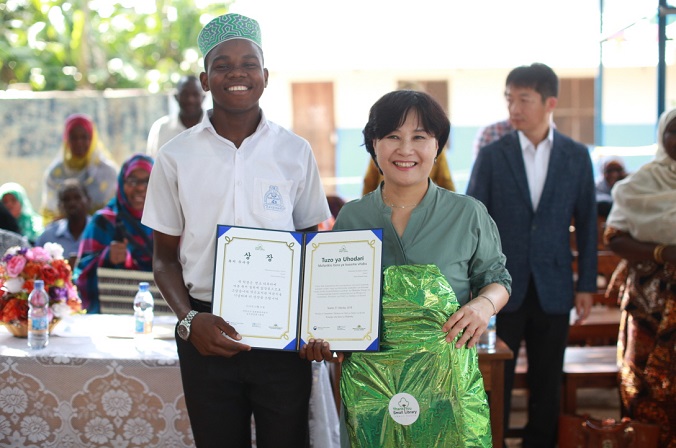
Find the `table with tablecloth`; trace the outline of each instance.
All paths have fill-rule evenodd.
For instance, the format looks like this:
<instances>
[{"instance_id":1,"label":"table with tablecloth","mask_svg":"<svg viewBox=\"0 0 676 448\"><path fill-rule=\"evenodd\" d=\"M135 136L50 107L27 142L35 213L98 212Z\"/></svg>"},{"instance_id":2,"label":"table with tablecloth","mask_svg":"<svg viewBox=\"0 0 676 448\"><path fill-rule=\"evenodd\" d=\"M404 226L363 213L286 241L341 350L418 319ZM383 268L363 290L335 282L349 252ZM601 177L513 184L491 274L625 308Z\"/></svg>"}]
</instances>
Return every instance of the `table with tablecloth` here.
<instances>
[{"instance_id":1,"label":"table with tablecloth","mask_svg":"<svg viewBox=\"0 0 676 448\"><path fill-rule=\"evenodd\" d=\"M194 446L183 395L175 341L173 337L176 319L172 317L156 317L155 336L150 349L144 353L137 352L132 337L133 317L112 315L78 315L65 319L56 326L47 348L40 350L31 350L24 339L13 337L4 328L0 328L0 446L13 447L182 447ZM313 362L313 388L310 425L314 447L330 447L337 443L338 423L326 366Z\"/></svg>"}]
</instances>

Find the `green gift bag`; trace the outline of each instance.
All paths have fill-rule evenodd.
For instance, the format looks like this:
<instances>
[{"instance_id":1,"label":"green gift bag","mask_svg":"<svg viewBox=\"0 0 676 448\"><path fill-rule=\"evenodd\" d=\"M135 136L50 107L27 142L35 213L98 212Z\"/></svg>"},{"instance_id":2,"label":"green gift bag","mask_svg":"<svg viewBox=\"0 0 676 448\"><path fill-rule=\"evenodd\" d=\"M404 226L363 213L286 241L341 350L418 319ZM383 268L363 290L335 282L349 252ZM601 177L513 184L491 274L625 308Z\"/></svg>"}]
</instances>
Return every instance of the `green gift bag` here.
<instances>
[{"instance_id":1,"label":"green gift bag","mask_svg":"<svg viewBox=\"0 0 676 448\"><path fill-rule=\"evenodd\" d=\"M385 268L383 283L383 317L381 351L377 353L353 353L343 363L340 388L345 410L345 423L352 447L492 447L489 408L475 349L457 348L445 341L446 334L440 328L459 307L453 289L435 265L404 265Z\"/></svg>"}]
</instances>

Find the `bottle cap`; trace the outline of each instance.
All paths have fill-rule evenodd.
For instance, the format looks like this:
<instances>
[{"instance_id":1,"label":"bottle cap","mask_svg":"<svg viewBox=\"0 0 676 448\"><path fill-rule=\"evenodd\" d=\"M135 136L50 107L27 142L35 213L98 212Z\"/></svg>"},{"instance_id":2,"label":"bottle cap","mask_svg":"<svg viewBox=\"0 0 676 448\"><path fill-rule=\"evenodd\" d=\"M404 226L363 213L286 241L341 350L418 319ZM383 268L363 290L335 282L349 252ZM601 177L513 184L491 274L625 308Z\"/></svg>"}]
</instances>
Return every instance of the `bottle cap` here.
<instances>
[{"instance_id":1,"label":"bottle cap","mask_svg":"<svg viewBox=\"0 0 676 448\"><path fill-rule=\"evenodd\" d=\"M44 280L35 280L34 283L34 287L37 288L43 289L44 287Z\"/></svg>"},{"instance_id":2,"label":"bottle cap","mask_svg":"<svg viewBox=\"0 0 676 448\"><path fill-rule=\"evenodd\" d=\"M149 283L147 282L140 282L139 285L139 289L143 291L145 291L149 289Z\"/></svg>"}]
</instances>

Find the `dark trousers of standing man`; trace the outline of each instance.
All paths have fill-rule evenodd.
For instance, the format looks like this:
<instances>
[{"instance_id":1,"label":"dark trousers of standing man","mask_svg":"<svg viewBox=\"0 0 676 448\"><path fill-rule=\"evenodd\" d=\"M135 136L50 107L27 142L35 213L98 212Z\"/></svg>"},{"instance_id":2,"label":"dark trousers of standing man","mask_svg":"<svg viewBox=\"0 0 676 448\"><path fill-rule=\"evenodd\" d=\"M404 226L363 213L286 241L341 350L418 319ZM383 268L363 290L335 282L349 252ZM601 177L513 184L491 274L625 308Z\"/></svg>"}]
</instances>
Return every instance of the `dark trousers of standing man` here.
<instances>
[{"instance_id":1,"label":"dark trousers of standing man","mask_svg":"<svg viewBox=\"0 0 676 448\"><path fill-rule=\"evenodd\" d=\"M309 403L312 381L311 363L301 359L297 353L254 349L249 352L242 352L230 358L214 356L202 356L192 344L176 337L183 386L190 422L197 448L247 448L251 446L251 416L253 412L256 425L256 443L259 448L303 448L309 446ZM203 309L192 299L193 308L199 311L207 311L207 303Z\"/></svg>"},{"instance_id":2,"label":"dark trousers of standing man","mask_svg":"<svg viewBox=\"0 0 676 448\"><path fill-rule=\"evenodd\" d=\"M511 405L511 393L514 385L515 367L521 342L525 339L528 364L527 381L529 390L528 403L528 420L523 441L522 448L548 448L555 447L559 417L564 354L568 339L569 315L553 315L545 314L539 302L534 282L531 278L525 300L520 309L514 312L497 314L497 335L507 344L514 354L514 358L505 363L505 428L508 428Z\"/></svg>"}]
</instances>

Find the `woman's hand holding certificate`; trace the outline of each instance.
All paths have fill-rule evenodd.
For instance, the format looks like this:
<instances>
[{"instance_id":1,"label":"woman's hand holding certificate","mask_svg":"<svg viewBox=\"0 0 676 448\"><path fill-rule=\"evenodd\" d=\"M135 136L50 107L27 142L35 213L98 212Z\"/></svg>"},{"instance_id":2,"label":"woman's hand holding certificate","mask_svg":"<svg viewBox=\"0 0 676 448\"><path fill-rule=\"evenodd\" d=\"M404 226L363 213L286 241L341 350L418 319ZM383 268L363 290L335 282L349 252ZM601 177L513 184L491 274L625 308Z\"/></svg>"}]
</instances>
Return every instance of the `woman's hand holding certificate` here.
<instances>
[{"instance_id":1,"label":"woman's hand holding certificate","mask_svg":"<svg viewBox=\"0 0 676 448\"><path fill-rule=\"evenodd\" d=\"M345 359L345 354L342 352L331 352L330 343L320 339L318 340L310 339L307 344L303 345L300 349L299 354L302 359L306 359L310 361L324 361L341 363Z\"/></svg>"}]
</instances>

